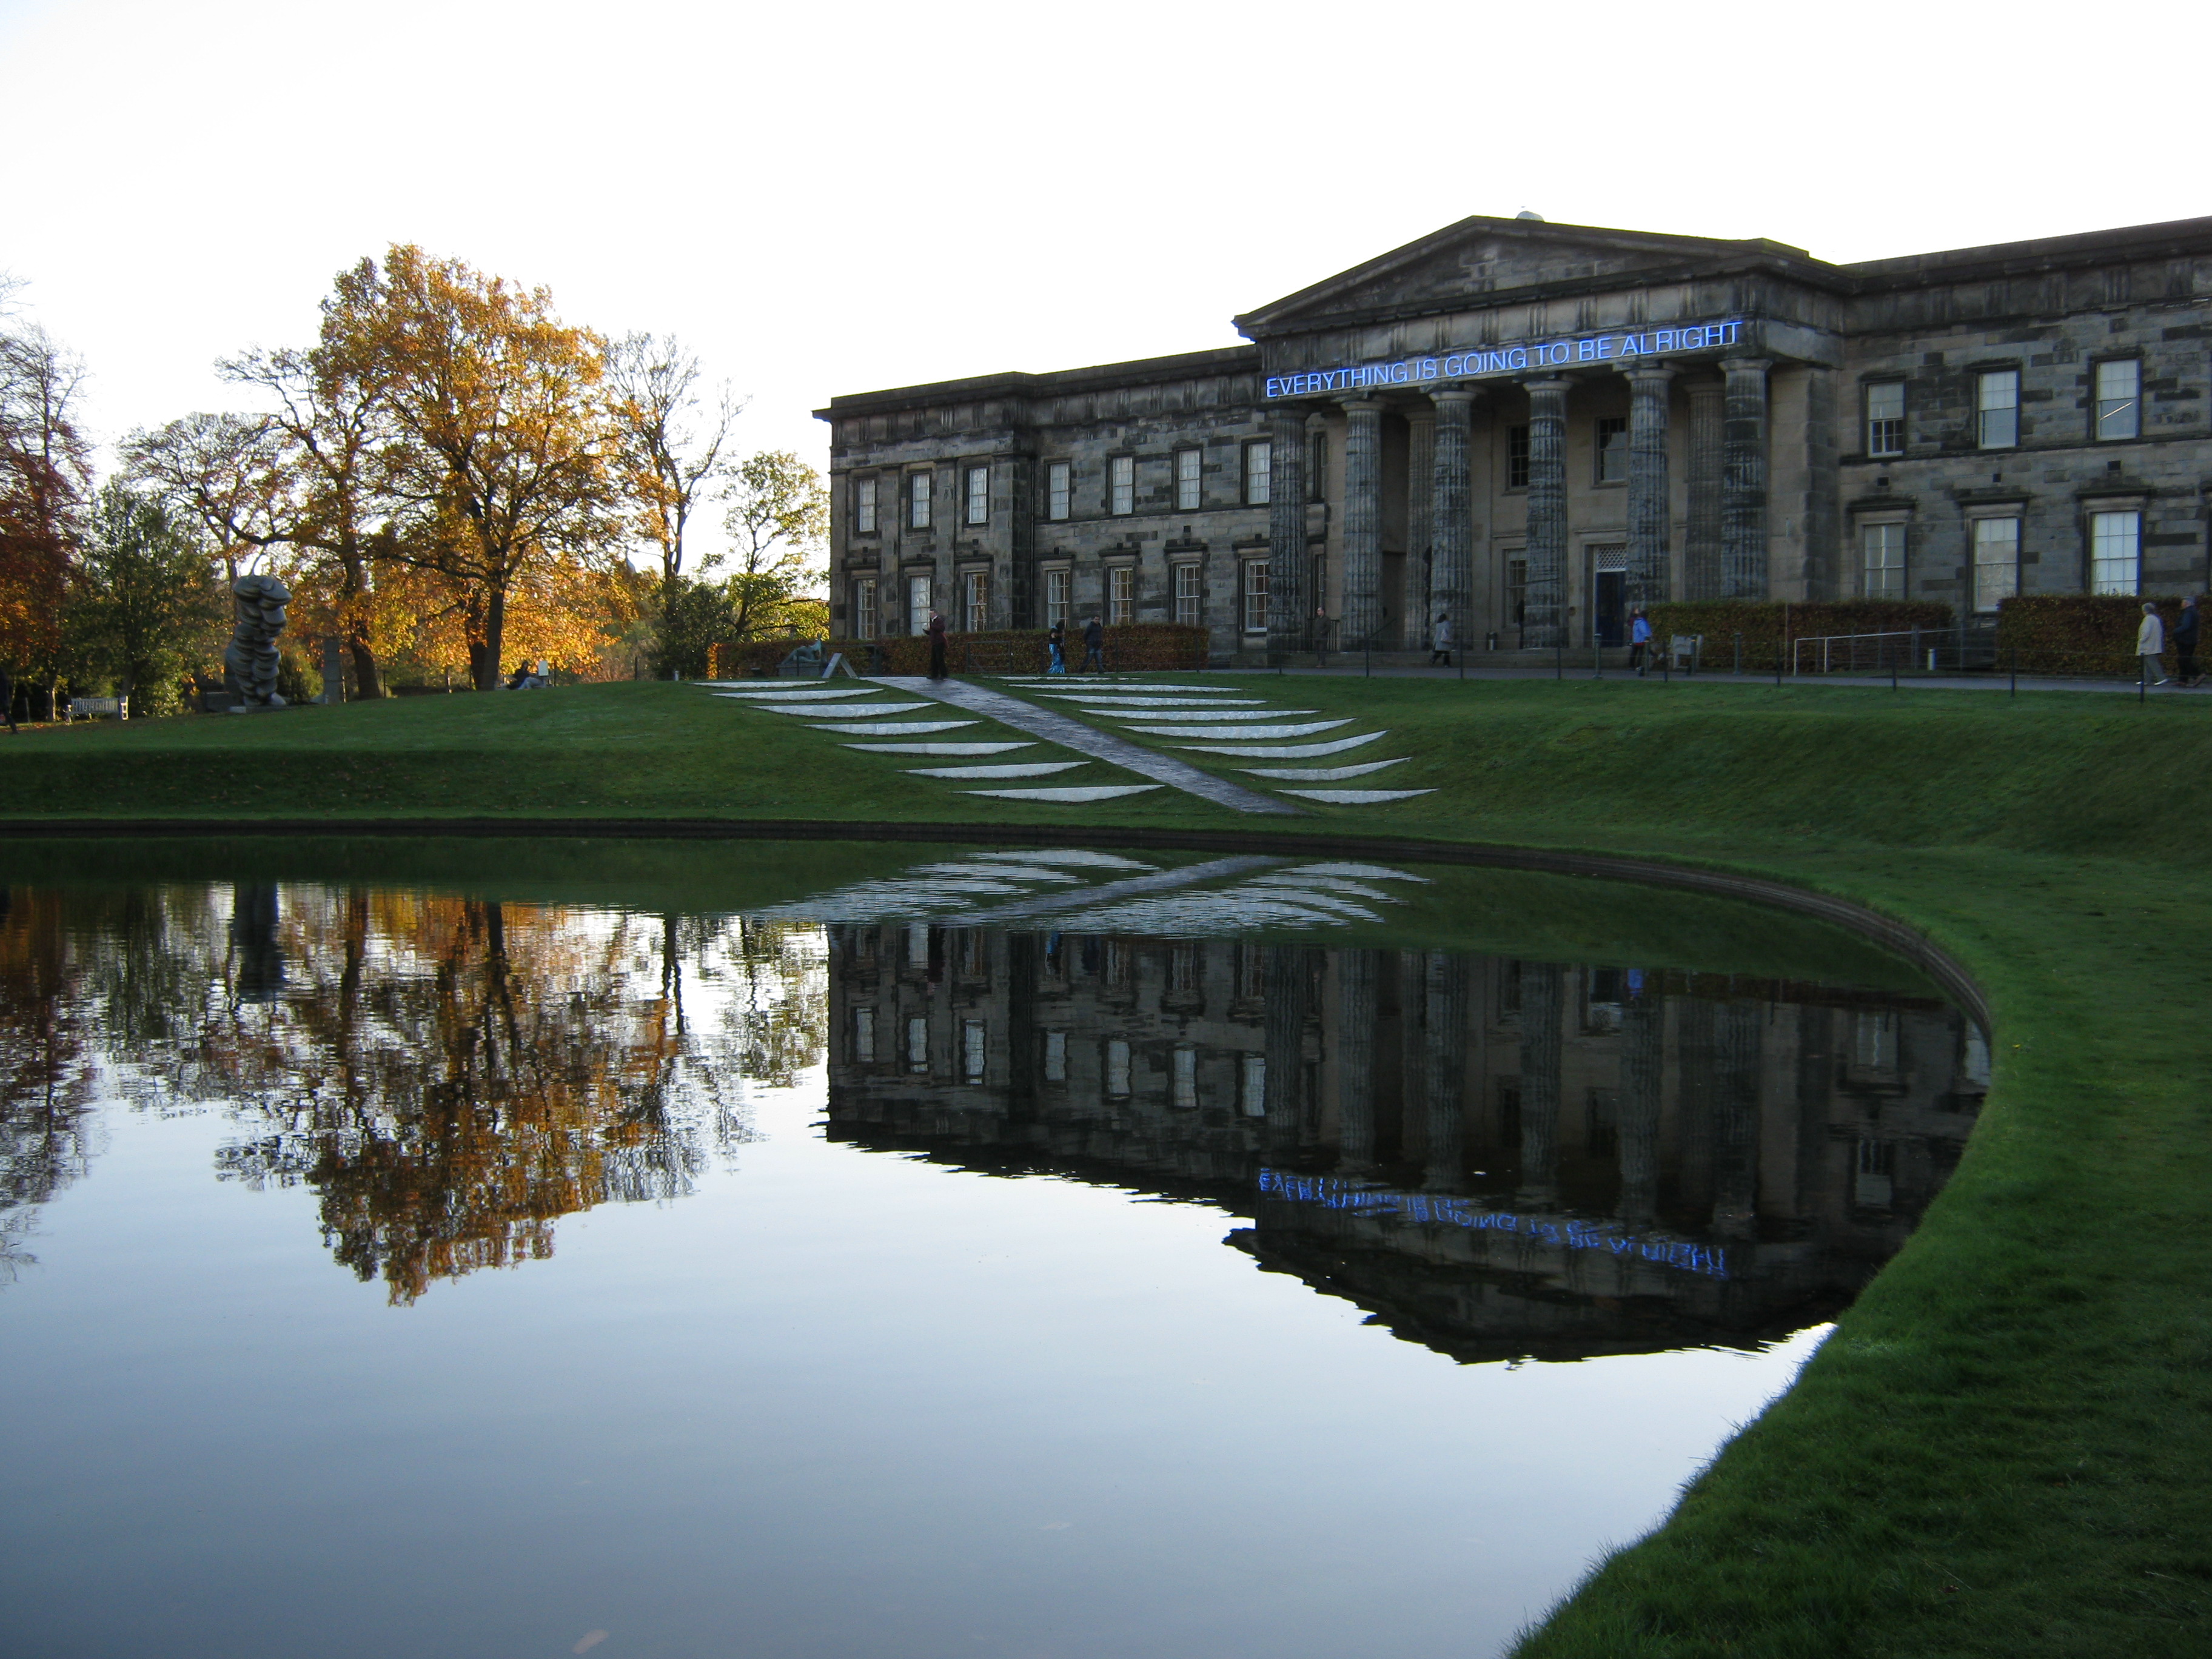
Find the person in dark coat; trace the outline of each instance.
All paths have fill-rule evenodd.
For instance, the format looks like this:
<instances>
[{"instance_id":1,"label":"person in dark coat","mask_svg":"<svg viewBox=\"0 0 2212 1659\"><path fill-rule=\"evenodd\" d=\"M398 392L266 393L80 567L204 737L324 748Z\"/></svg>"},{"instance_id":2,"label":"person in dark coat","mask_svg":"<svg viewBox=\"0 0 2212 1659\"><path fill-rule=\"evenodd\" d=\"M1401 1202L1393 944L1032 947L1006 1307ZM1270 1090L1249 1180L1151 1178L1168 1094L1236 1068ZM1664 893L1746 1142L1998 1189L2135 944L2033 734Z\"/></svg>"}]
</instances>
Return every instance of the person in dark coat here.
<instances>
[{"instance_id":1,"label":"person in dark coat","mask_svg":"<svg viewBox=\"0 0 2212 1659\"><path fill-rule=\"evenodd\" d=\"M10 735L19 735L13 713L14 683L9 671L3 666L0 666L0 718L4 718Z\"/></svg>"},{"instance_id":2,"label":"person in dark coat","mask_svg":"<svg viewBox=\"0 0 2212 1659\"><path fill-rule=\"evenodd\" d=\"M1085 672L1095 670L1103 672L1103 629L1101 619L1095 615L1085 624L1084 635L1085 654L1083 667Z\"/></svg>"},{"instance_id":3,"label":"person in dark coat","mask_svg":"<svg viewBox=\"0 0 2212 1659\"><path fill-rule=\"evenodd\" d=\"M2188 596L2182 599L2180 614L2169 635L2170 642L2178 653L2178 676L2184 688L2196 685L2202 678L2197 662L2201 616L2197 596Z\"/></svg>"},{"instance_id":4,"label":"person in dark coat","mask_svg":"<svg viewBox=\"0 0 2212 1659\"><path fill-rule=\"evenodd\" d=\"M932 608L927 629L929 649L929 663L928 676L932 680L942 680L947 677L946 664L947 635L945 621L941 613Z\"/></svg>"}]
</instances>

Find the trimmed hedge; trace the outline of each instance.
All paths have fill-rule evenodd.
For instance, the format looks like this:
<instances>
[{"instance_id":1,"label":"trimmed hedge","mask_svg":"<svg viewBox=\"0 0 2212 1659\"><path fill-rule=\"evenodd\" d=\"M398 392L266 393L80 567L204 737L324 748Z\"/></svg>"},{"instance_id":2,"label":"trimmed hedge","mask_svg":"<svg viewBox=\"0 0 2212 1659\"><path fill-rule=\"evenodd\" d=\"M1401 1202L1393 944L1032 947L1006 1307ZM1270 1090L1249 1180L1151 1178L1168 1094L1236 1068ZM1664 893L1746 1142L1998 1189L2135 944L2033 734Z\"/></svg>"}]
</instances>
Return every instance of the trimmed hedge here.
<instances>
[{"instance_id":1,"label":"trimmed hedge","mask_svg":"<svg viewBox=\"0 0 2212 1659\"><path fill-rule=\"evenodd\" d=\"M2154 601L2170 633L2181 611L2179 597L2054 593L2016 596L1999 602L1997 641L2001 665L2008 664L2016 652L2020 668L2037 672L2136 677L2139 671L2134 647L2143 602Z\"/></svg>"},{"instance_id":2,"label":"trimmed hedge","mask_svg":"<svg viewBox=\"0 0 2212 1659\"><path fill-rule=\"evenodd\" d=\"M1951 607L1939 602L1858 599L1798 604L1776 601L1728 600L1661 602L1647 607L1656 646L1663 650L1668 639L1676 634L1705 635L1704 665L1709 669L1729 669L1735 663L1735 635L1743 634L1743 666L1748 671L1773 672L1781 653L1785 627L1789 639L1901 632L1911 629L1948 629L1954 622Z\"/></svg>"},{"instance_id":3,"label":"trimmed hedge","mask_svg":"<svg viewBox=\"0 0 2212 1659\"><path fill-rule=\"evenodd\" d=\"M1147 623L1105 627L1103 654L1107 668L1117 671L1188 671L1206 667L1210 650L1210 630L1203 627ZM1047 630L1040 629L947 635L947 668L953 674L1042 672L1047 663ZM926 635L893 635L876 641L830 641L830 651L843 653L858 672L871 672L876 649L881 647L884 673L921 674L928 669L928 642ZM710 658L712 678L735 678L771 674L800 641L742 641L714 647ZM1069 671L1075 672L1083 659L1081 629L1070 628L1066 649Z\"/></svg>"}]
</instances>

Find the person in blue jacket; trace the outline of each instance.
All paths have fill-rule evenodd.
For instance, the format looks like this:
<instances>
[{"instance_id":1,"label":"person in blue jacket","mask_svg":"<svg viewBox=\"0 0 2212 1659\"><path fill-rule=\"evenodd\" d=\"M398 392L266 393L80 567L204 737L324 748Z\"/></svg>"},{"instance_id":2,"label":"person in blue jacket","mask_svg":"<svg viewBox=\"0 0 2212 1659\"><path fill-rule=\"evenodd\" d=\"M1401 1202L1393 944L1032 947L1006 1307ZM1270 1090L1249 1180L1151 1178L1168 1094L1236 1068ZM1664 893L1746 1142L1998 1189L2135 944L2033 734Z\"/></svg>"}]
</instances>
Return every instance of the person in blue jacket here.
<instances>
[{"instance_id":1,"label":"person in blue jacket","mask_svg":"<svg viewBox=\"0 0 2212 1659\"><path fill-rule=\"evenodd\" d=\"M1632 611L1630 663L1640 678L1646 674L1648 665L1647 660L1652 634L1650 624L1643 609L1638 607Z\"/></svg>"}]
</instances>

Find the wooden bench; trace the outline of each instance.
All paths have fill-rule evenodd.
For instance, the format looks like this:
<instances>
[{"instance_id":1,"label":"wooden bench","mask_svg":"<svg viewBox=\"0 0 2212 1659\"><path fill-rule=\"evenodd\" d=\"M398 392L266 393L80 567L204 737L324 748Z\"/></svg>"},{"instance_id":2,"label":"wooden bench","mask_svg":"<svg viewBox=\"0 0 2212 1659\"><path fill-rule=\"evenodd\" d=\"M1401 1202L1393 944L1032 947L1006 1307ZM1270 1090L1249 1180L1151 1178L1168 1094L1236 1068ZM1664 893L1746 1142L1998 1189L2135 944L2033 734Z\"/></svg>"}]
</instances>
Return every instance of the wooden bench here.
<instances>
[{"instance_id":1,"label":"wooden bench","mask_svg":"<svg viewBox=\"0 0 2212 1659\"><path fill-rule=\"evenodd\" d=\"M122 699L112 696L72 697L68 702L64 713L64 722L77 719L104 716L119 719L125 718Z\"/></svg>"}]
</instances>

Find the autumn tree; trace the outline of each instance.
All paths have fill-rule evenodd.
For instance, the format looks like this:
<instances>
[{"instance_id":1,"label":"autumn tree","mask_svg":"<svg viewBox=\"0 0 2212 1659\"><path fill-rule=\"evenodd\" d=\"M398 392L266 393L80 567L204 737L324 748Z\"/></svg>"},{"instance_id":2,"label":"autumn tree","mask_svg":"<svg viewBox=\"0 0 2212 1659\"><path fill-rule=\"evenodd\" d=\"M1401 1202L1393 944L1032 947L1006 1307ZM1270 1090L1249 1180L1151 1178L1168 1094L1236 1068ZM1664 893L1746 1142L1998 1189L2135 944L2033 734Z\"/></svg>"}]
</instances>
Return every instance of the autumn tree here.
<instances>
[{"instance_id":1,"label":"autumn tree","mask_svg":"<svg viewBox=\"0 0 2212 1659\"><path fill-rule=\"evenodd\" d=\"M674 337L634 332L612 346L608 357L608 407L617 431L619 481L636 542L654 550L660 564L663 590L670 589L684 573L686 533L692 514L726 474L726 448L732 427L743 406L726 382L708 392L699 359Z\"/></svg>"},{"instance_id":2,"label":"autumn tree","mask_svg":"<svg viewBox=\"0 0 2212 1659\"><path fill-rule=\"evenodd\" d=\"M112 482L96 495L64 616L65 647L76 660L115 679L133 714L146 714L171 701L168 691L191 668L212 660L220 651L223 623L228 613L213 562L190 527L159 500Z\"/></svg>"},{"instance_id":3,"label":"autumn tree","mask_svg":"<svg viewBox=\"0 0 2212 1659\"><path fill-rule=\"evenodd\" d=\"M724 581L731 612L731 641L787 633L820 635L827 631L826 601L816 594L826 587L826 574L817 564L826 550L830 519L829 492L817 471L790 451L762 451L738 467L724 523L730 542L731 573Z\"/></svg>"},{"instance_id":4,"label":"autumn tree","mask_svg":"<svg viewBox=\"0 0 2212 1659\"><path fill-rule=\"evenodd\" d=\"M91 491L90 446L79 424L78 410L85 374L83 363L39 327L0 314L0 660L23 676L41 678L51 694L59 671L63 604ZM9 285L0 285L0 302L6 299Z\"/></svg>"},{"instance_id":5,"label":"autumn tree","mask_svg":"<svg viewBox=\"0 0 2212 1659\"><path fill-rule=\"evenodd\" d=\"M480 690L498 686L511 597L525 583L585 577L612 556L614 491L604 397L605 345L595 334L560 322L545 289L522 289L457 260L434 260L413 246L394 246L381 265L368 258L340 276L327 307L321 344L377 382L383 434L376 456L376 487L406 522L389 543L390 557L434 573L451 586L462 614L472 681Z\"/></svg>"},{"instance_id":6,"label":"autumn tree","mask_svg":"<svg viewBox=\"0 0 2212 1659\"><path fill-rule=\"evenodd\" d=\"M229 582L273 545L283 540L287 520L282 434L268 416L231 413L193 413L155 429L133 432L120 447L124 480L150 489L167 506L194 519L211 538Z\"/></svg>"}]
</instances>

